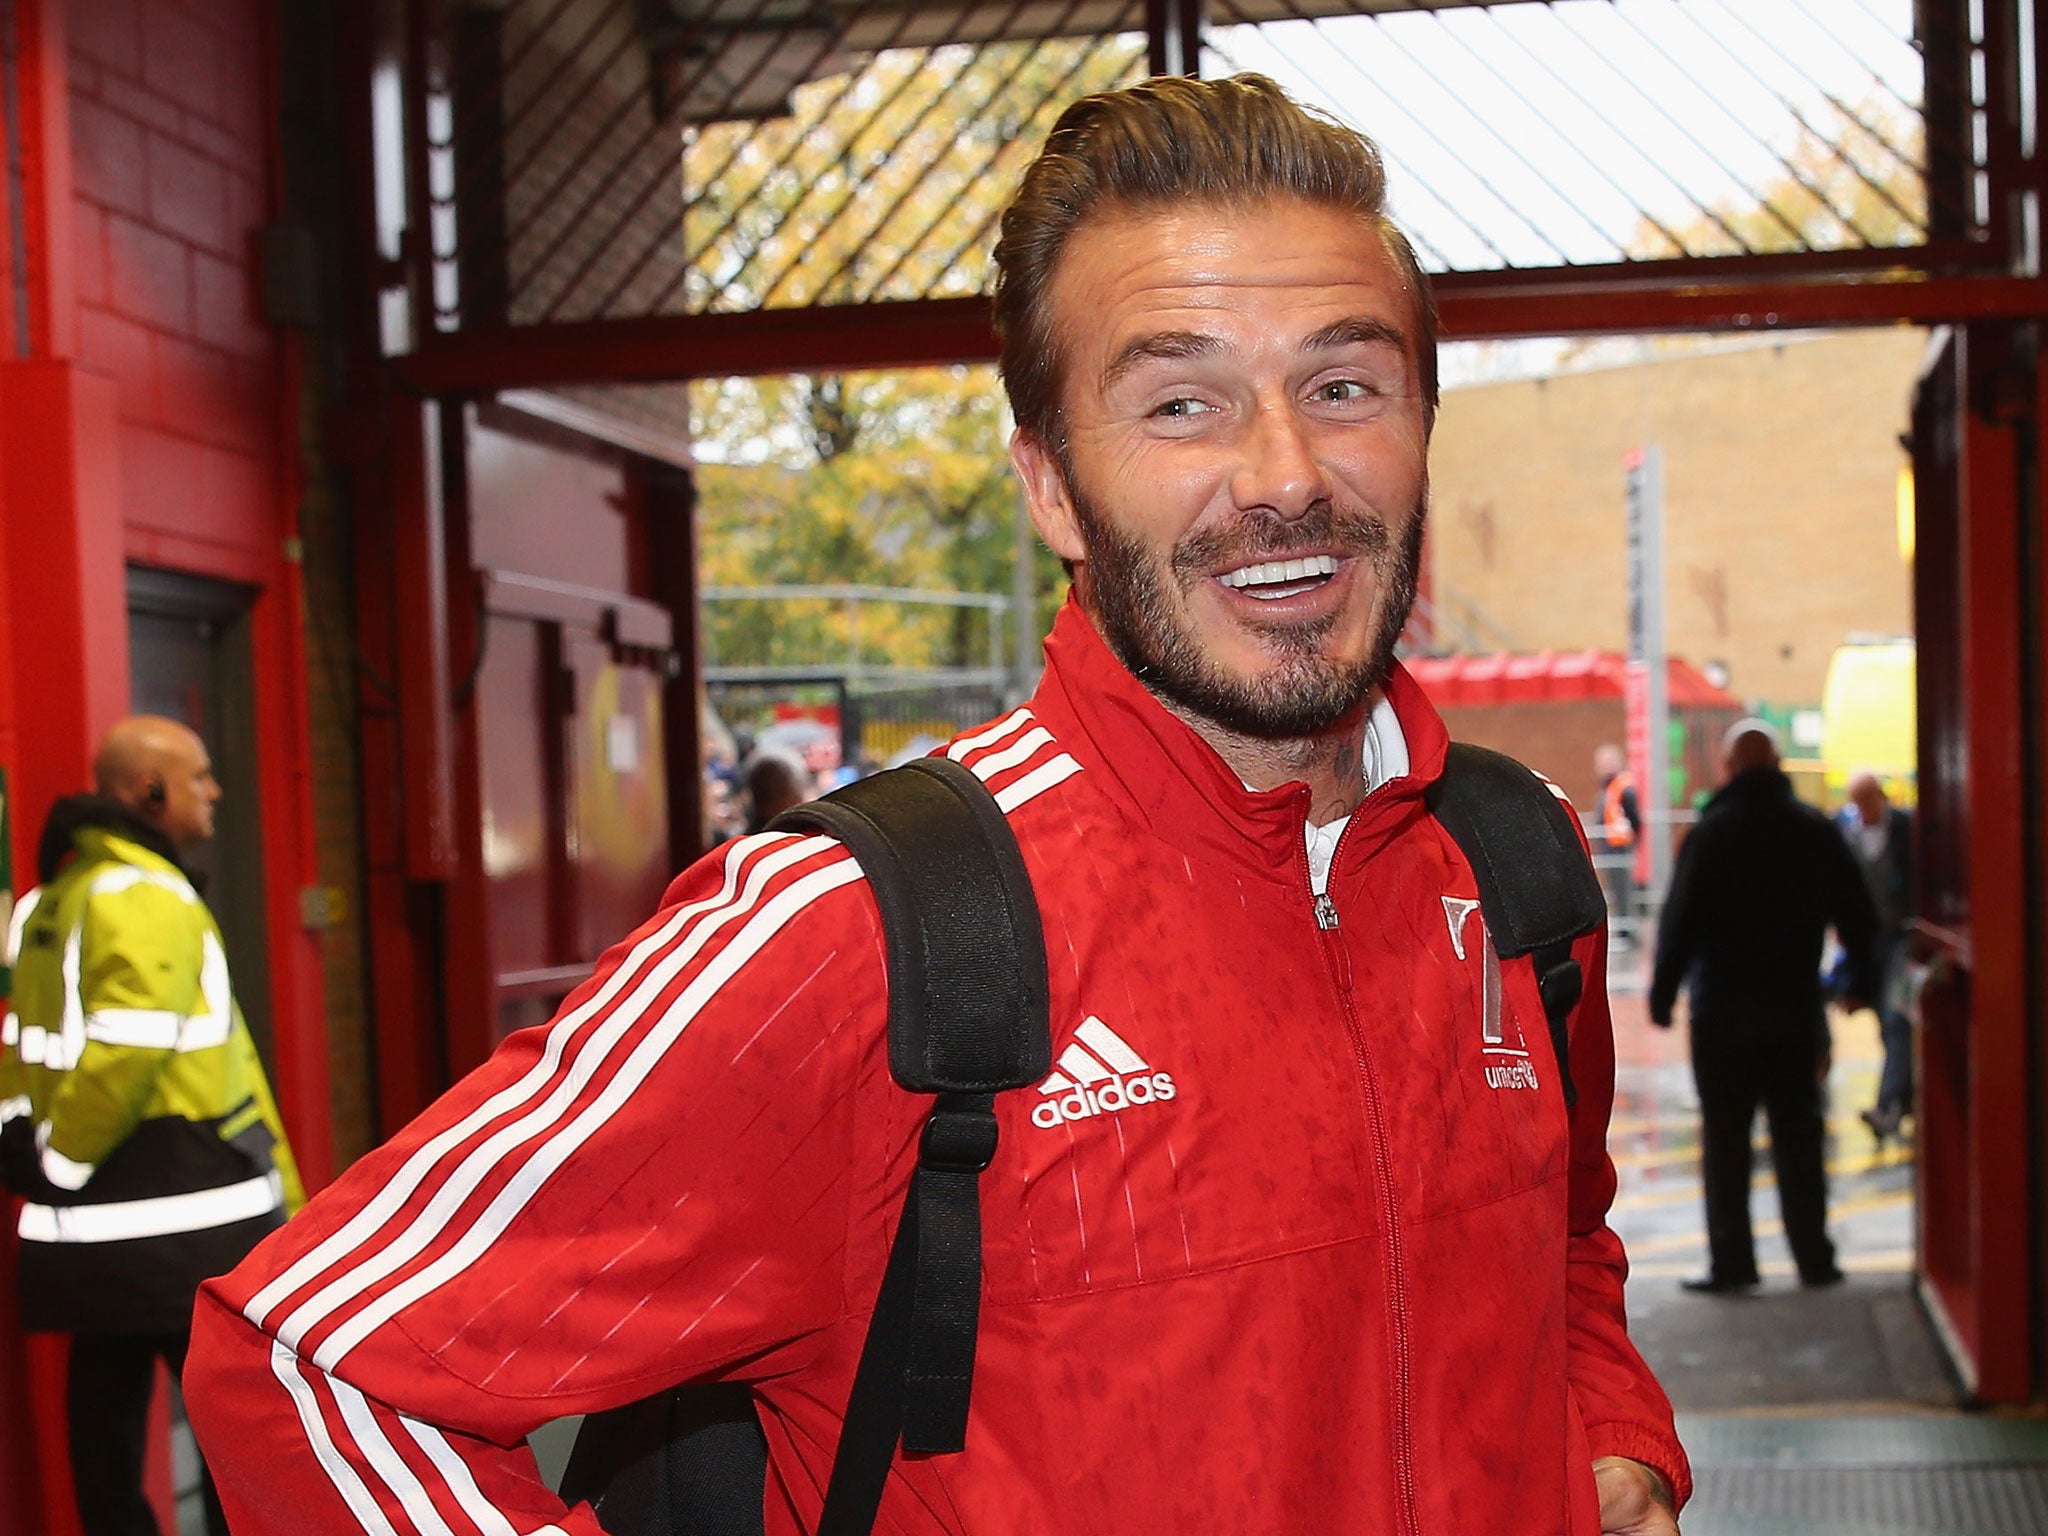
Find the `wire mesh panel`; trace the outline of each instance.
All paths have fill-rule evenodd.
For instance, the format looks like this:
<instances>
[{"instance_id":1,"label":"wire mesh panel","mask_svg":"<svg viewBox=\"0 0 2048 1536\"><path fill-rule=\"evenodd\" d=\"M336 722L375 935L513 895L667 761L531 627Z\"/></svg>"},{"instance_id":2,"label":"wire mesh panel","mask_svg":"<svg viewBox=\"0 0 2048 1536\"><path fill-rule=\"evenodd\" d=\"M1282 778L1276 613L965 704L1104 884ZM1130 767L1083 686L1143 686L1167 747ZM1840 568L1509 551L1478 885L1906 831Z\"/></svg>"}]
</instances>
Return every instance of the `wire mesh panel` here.
<instances>
[{"instance_id":1,"label":"wire mesh panel","mask_svg":"<svg viewBox=\"0 0 2048 1536\"><path fill-rule=\"evenodd\" d=\"M1082 94L1137 79L1148 67L1145 0L490 0L427 0L441 7L427 54L426 174L439 328L728 313L982 294L1000 207L1058 111ZM1813 257L1862 266L1915 252L1921 265L1997 265L1994 104L1986 6L1905 0L1206 0L1202 73L1260 69L1379 140L1389 162L1395 211L1435 271L1474 275L1724 257Z\"/></svg>"},{"instance_id":2,"label":"wire mesh panel","mask_svg":"<svg viewBox=\"0 0 2048 1536\"><path fill-rule=\"evenodd\" d=\"M986 5L808 4L779 0L508 0L501 8L462 10L445 29L446 83L431 114L438 324L517 324L974 294L984 290L995 222L1006 194L1060 109L1076 97L1144 74L1143 0Z\"/></svg>"},{"instance_id":3,"label":"wire mesh panel","mask_svg":"<svg viewBox=\"0 0 2048 1536\"><path fill-rule=\"evenodd\" d=\"M1329 6L1298 3L1287 20L1255 19L1273 7L1244 0L1211 0L1204 74L1258 69L1374 136L1388 159L1393 209L1433 269L1450 271L1569 266L1667 258L1900 248L1925 243L1930 227L1923 56L1914 43L1913 0L1579 0L1481 5L1384 7L1375 15L1331 16ZM1956 224L1964 217L1961 182L1942 184Z\"/></svg>"}]
</instances>

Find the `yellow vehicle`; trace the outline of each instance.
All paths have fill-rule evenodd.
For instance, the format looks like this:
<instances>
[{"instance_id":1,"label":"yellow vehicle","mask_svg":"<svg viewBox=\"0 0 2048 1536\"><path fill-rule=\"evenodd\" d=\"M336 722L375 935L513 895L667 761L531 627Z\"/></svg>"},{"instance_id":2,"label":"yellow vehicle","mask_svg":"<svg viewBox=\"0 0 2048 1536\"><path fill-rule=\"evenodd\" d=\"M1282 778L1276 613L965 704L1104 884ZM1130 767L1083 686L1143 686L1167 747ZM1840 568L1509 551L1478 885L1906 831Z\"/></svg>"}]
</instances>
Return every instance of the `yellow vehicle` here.
<instances>
[{"instance_id":1,"label":"yellow vehicle","mask_svg":"<svg viewBox=\"0 0 2048 1536\"><path fill-rule=\"evenodd\" d=\"M1820 756L1827 805L1842 804L1849 778L1864 768L1877 774L1893 804L1910 805L1916 801L1916 646L1911 638L1849 643L1837 649L1830 661L1822 698L1823 732Z\"/></svg>"}]
</instances>

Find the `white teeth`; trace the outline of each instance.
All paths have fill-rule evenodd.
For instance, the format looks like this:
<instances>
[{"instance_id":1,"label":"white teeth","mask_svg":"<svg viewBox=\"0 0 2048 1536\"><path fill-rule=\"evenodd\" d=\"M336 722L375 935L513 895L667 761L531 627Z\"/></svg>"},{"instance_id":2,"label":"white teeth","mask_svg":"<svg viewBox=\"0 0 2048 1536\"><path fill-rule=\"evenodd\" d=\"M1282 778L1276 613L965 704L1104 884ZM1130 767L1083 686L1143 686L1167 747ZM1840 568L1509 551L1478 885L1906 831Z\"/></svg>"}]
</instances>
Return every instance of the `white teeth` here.
<instances>
[{"instance_id":1,"label":"white teeth","mask_svg":"<svg viewBox=\"0 0 2048 1536\"><path fill-rule=\"evenodd\" d=\"M1218 579L1232 588L1242 589L1256 585L1285 583L1335 575L1338 562L1333 556L1320 555L1312 557L1250 564L1222 574Z\"/></svg>"}]
</instances>

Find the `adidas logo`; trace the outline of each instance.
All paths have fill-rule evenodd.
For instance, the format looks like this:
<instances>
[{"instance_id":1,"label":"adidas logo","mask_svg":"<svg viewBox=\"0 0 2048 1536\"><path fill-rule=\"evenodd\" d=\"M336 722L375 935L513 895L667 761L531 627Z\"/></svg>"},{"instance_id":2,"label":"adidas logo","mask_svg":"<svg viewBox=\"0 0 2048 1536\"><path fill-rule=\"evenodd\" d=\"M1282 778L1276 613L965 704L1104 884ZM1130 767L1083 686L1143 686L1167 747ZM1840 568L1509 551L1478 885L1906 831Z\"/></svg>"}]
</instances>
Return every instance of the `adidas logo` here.
<instances>
[{"instance_id":1,"label":"adidas logo","mask_svg":"<svg viewBox=\"0 0 2048 1536\"><path fill-rule=\"evenodd\" d=\"M1173 1100L1177 1091L1169 1073L1151 1071L1147 1062L1099 1018L1091 1014L1076 1030L1076 1040L1061 1053L1055 1070L1038 1088L1045 1099L1032 1111L1032 1123L1046 1129L1135 1106Z\"/></svg>"}]
</instances>

